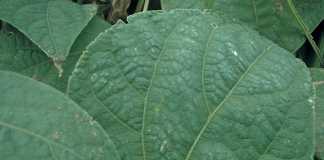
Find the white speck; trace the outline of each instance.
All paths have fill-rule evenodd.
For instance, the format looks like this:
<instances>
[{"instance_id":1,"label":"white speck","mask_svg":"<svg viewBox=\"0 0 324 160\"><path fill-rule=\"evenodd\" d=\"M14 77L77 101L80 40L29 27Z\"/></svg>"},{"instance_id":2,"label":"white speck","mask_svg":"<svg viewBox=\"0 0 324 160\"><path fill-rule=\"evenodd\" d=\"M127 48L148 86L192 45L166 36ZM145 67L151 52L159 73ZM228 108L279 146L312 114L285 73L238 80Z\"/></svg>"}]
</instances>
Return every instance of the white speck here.
<instances>
[{"instance_id":1,"label":"white speck","mask_svg":"<svg viewBox=\"0 0 324 160\"><path fill-rule=\"evenodd\" d=\"M233 51L233 53L235 56L239 56L238 55L237 51Z\"/></svg>"},{"instance_id":2,"label":"white speck","mask_svg":"<svg viewBox=\"0 0 324 160\"><path fill-rule=\"evenodd\" d=\"M99 148L98 150L100 153L104 153L104 152L103 148Z\"/></svg>"},{"instance_id":3,"label":"white speck","mask_svg":"<svg viewBox=\"0 0 324 160\"><path fill-rule=\"evenodd\" d=\"M97 135L98 134L94 131L93 130L92 135L96 137Z\"/></svg>"},{"instance_id":4,"label":"white speck","mask_svg":"<svg viewBox=\"0 0 324 160\"><path fill-rule=\"evenodd\" d=\"M105 84L108 82L105 78L100 78L102 79L99 79L98 83Z\"/></svg>"},{"instance_id":5,"label":"white speck","mask_svg":"<svg viewBox=\"0 0 324 160\"><path fill-rule=\"evenodd\" d=\"M90 79L92 82L97 80L98 76L98 74L94 73L90 78Z\"/></svg>"},{"instance_id":6,"label":"white speck","mask_svg":"<svg viewBox=\"0 0 324 160\"><path fill-rule=\"evenodd\" d=\"M209 13L209 10L208 9L204 9L203 8L202 13L205 14Z\"/></svg>"},{"instance_id":7,"label":"white speck","mask_svg":"<svg viewBox=\"0 0 324 160\"><path fill-rule=\"evenodd\" d=\"M218 28L218 25L213 23L209 25L212 25L210 26L215 28L214 29Z\"/></svg>"},{"instance_id":8,"label":"white speck","mask_svg":"<svg viewBox=\"0 0 324 160\"><path fill-rule=\"evenodd\" d=\"M80 114L79 113L75 113L75 118L80 118Z\"/></svg>"},{"instance_id":9,"label":"white speck","mask_svg":"<svg viewBox=\"0 0 324 160\"><path fill-rule=\"evenodd\" d=\"M313 104L314 102L312 98L309 98L308 101L309 103Z\"/></svg>"},{"instance_id":10,"label":"white speck","mask_svg":"<svg viewBox=\"0 0 324 160\"><path fill-rule=\"evenodd\" d=\"M101 74L100 72L100 77L108 77L110 75L109 72L102 72Z\"/></svg>"},{"instance_id":11,"label":"white speck","mask_svg":"<svg viewBox=\"0 0 324 160\"><path fill-rule=\"evenodd\" d=\"M52 138L55 140L58 140L60 137L60 133L57 131L56 131L52 134Z\"/></svg>"},{"instance_id":12,"label":"white speck","mask_svg":"<svg viewBox=\"0 0 324 160\"><path fill-rule=\"evenodd\" d=\"M166 144L167 146L167 141L165 139L162 143L162 145L160 147L160 152L164 152L165 148Z\"/></svg>"},{"instance_id":13,"label":"white speck","mask_svg":"<svg viewBox=\"0 0 324 160\"><path fill-rule=\"evenodd\" d=\"M89 119L89 123L91 126L95 124L95 120L91 117Z\"/></svg>"}]
</instances>

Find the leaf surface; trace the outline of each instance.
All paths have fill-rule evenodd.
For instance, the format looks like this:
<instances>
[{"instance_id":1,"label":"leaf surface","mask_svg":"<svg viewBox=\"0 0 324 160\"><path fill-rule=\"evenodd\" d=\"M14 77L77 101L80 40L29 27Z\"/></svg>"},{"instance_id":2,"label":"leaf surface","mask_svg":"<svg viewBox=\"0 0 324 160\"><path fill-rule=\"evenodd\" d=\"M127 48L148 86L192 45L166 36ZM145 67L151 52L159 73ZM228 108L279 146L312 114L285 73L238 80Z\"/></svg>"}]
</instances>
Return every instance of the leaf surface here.
<instances>
[{"instance_id":1,"label":"leaf surface","mask_svg":"<svg viewBox=\"0 0 324 160\"><path fill-rule=\"evenodd\" d=\"M298 160L311 159L313 152L313 141L312 105L308 100L313 96L311 80L308 69L288 52L262 37L248 27L217 14L195 10L174 10L167 12L160 11L148 12L129 17L128 24L115 25L97 38L88 48L80 60L69 82L68 94L95 118L105 129L115 143L121 156L128 160L195 160L199 159L228 160L280 160L293 159Z\"/></svg>"},{"instance_id":2,"label":"leaf surface","mask_svg":"<svg viewBox=\"0 0 324 160\"><path fill-rule=\"evenodd\" d=\"M97 35L101 32L110 27L110 25L99 18L95 16L91 21L85 29L81 33L77 39L72 47L71 52L63 66L64 71L62 76L60 77L58 72L54 65L52 60L45 55L41 50L23 35L17 31L7 32L0 32L0 70L5 70L19 73L33 78L34 79L42 82L52 86L61 91L65 92L67 87L67 83L68 79L71 74L74 67L82 52L89 43L94 40Z\"/></svg>"},{"instance_id":3,"label":"leaf surface","mask_svg":"<svg viewBox=\"0 0 324 160\"><path fill-rule=\"evenodd\" d=\"M263 35L289 51L294 52L301 47L305 40L305 32L301 29L291 11L286 0L162 0L162 5L163 9L186 8L211 9L217 11L221 11L228 15L239 19L258 31ZM320 23L324 18L324 0L293 0L299 13L310 30L306 32L312 32Z\"/></svg>"},{"instance_id":4,"label":"leaf surface","mask_svg":"<svg viewBox=\"0 0 324 160\"><path fill-rule=\"evenodd\" d=\"M54 59L57 63L61 63L66 59L75 40L96 13L96 7L93 5L85 5L81 6L70 1L64 0L0 0L0 19L9 23L23 33L43 51L50 57Z\"/></svg>"},{"instance_id":5,"label":"leaf surface","mask_svg":"<svg viewBox=\"0 0 324 160\"><path fill-rule=\"evenodd\" d=\"M0 90L1 94L0 101L0 155L2 159L11 160L19 160L23 159L30 160L106 160L108 159L115 160L119 159L114 145L108 136L97 122L96 122L74 102L61 93L48 86L23 76L10 72L0 71Z\"/></svg>"}]
</instances>

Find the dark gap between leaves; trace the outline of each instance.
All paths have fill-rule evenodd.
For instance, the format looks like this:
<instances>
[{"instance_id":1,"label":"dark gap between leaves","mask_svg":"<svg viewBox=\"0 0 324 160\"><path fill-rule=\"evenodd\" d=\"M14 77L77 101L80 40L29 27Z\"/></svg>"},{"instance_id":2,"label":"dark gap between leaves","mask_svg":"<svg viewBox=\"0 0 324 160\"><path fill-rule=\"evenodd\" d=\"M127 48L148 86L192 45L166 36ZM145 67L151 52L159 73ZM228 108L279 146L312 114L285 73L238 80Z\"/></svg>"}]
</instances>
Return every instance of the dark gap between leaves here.
<instances>
[{"instance_id":1,"label":"dark gap between leaves","mask_svg":"<svg viewBox=\"0 0 324 160\"><path fill-rule=\"evenodd\" d=\"M312 158L315 160L321 160L321 159L315 156Z\"/></svg>"},{"instance_id":2,"label":"dark gap between leaves","mask_svg":"<svg viewBox=\"0 0 324 160\"><path fill-rule=\"evenodd\" d=\"M150 0L150 1L149 5L148 10L161 10L162 9L161 0Z\"/></svg>"},{"instance_id":3,"label":"dark gap between leaves","mask_svg":"<svg viewBox=\"0 0 324 160\"><path fill-rule=\"evenodd\" d=\"M161 1L159 0L150 0L149 3L148 10L161 10L162 8ZM138 7L139 0L131 0L130 6L128 7L127 11L128 15L131 15L136 13L137 5ZM128 19L121 19L126 23L128 23L127 20Z\"/></svg>"},{"instance_id":4,"label":"dark gap between leaves","mask_svg":"<svg viewBox=\"0 0 324 160\"><path fill-rule=\"evenodd\" d=\"M129 8L127 10L128 15L131 15L135 13L136 11L139 0L131 0L131 2Z\"/></svg>"},{"instance_id":5,"label":"dark gap between leaves","mask_svg":"<svg viewBox=\"0 0 324 160\"><path fill-rule=\"evenodd\" d=\"M303 45L296 53L297 58L299 58L304 61L307 66L309 67L313 67L313 65L317 57L317 56L314 51L310 43L306 39L306 41ZM322 21L316 28L312 33L314 40L319 47L320 47L319 45L321 38L321 33L324 32L324 21ZM323 65L322 63L322 67L324 67ZM322 38L324 38L323 36ZM323 60L323 57L322 58Z\"/></svg>"}]
</instances>

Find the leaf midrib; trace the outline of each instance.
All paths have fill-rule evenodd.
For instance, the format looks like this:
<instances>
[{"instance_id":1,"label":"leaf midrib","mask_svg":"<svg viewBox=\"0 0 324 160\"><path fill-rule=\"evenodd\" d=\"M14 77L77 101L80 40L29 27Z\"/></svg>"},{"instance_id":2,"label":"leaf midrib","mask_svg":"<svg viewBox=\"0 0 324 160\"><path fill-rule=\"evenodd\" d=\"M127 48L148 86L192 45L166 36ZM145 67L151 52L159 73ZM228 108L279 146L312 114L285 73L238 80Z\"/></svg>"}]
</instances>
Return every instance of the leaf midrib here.
<instances>
[{"instance_id":1,"label":"leaf midrib","mask_svg":"<svg viewBox=\"0 0 324 160\"><path fill-rule=\"evenodd\" d=\"M146 160L145 140L144 139L145 124L146 110L148 103L149 94L150 94L152 86L153 86L153 81L156 75L157 69L161 59L161 56L164 54L165 50L166 43L169 39L172 34L178 26L182 24L182 22L186 21L188 19L193 17L187 16L187 17L182 19L181 22L175 23L174 27L172 28L164 40L162 45L162 49L161 49L158 57L154 64L152 76L151 77L149 86L147 90L144 98L143 113L142 125L141 134L141 140L142 150L143 160Z\"/></svg>"}]
</instances>

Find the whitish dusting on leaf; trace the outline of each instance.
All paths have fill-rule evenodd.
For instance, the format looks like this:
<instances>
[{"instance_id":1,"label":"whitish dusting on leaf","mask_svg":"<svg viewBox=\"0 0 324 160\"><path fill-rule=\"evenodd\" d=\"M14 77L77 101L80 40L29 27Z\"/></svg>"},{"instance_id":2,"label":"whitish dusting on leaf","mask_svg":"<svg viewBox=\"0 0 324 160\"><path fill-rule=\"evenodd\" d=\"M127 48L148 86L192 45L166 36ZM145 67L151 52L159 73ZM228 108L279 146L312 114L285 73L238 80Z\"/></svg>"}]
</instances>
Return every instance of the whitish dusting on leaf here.
<instances>
[{"instance_id":1,"label":"whitish dusting on leaf","mask_svg":"<svg viewBox=\"0 0 324 160\"><path fill-rule=\"evenodd\" d=\"M321 85L323 85L324 83L324 81L316 81L312 83L316 86Z\"/></svg>"},{"instance_id":2,"label":"whitish dusting on leaf","mask_svg":"<svg viewBox=\"0 0 324 160\"><path fill-rule=\"evenodd\" d=\"M55 140L58 140L60 137L60 133L57 131L56 131L52 134L52 138Z\"/></svg>"}]
</instances>

